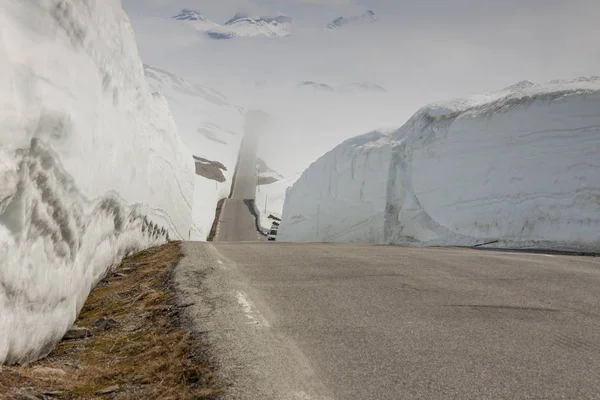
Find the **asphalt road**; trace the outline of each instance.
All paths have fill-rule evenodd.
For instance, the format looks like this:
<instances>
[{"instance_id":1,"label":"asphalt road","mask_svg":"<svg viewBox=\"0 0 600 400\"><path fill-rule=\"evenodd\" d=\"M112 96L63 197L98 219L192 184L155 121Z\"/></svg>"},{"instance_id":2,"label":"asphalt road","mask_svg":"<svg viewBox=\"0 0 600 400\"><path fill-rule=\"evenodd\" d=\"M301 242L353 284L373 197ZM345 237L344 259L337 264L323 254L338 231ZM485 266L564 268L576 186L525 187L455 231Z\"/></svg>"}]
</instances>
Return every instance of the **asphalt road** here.
<instances>
[{"instance_id":1,"label":"asphalt road","mask_svg":"<svg viewBox=\"0 0 600 400\"><path fill-rule=\"evenodd\" d=\"M234 243L187 243L183 244L186 255L178 267L177 277L185 302L194 303L187 309L220 367L220 376L229 384L226 399L600 399L600 260L592 258L433 248L424 249L346 244Z\"/></svg>"},{"instance_id":2,"label":"asphalt road","mask_svg":"<svg viewBox=\"0 0 600 400\"><path fill-rule=\"evenodd\" d=\"M224 203L217 226L217 230L214 240L216 242L239 242L264 240L262 236L257 232L255 218L252 214L248 205L245 201L255 199L257 180L256 168L257 162L257 149L260 134L266 122L262 113L250 111L246 114L245 129L245 136L241 143L231 195Z\"/></svg>"}]
</instances>

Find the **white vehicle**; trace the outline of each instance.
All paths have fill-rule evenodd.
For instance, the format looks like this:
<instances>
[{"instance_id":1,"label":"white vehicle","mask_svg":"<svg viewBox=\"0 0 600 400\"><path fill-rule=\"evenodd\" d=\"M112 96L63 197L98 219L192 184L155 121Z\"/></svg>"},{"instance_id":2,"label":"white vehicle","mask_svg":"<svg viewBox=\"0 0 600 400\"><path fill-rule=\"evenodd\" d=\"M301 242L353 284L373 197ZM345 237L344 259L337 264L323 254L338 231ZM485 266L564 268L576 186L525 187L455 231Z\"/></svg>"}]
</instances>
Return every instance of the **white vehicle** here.
<instances>
[{"instance_id":1,"label":"white vehicle","mask_svg":"<svg viewBox=\"0 0 600 400\"><path fill-rule=\"evenodd\" d=\"M270 241L275 241L277 235L278 229L275 229L271 228L267 236L267 240Z\"/></svg>"}]
</instances>

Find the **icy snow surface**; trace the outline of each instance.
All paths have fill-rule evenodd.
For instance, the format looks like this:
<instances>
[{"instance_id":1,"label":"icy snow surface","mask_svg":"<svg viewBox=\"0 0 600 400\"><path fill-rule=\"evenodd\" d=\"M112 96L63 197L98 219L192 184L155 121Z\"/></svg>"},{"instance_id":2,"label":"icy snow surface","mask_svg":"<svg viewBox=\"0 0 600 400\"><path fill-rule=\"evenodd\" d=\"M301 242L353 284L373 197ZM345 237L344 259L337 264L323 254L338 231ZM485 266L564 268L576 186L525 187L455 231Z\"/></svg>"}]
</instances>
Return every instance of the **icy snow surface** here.
<instances>
[{"instance_id":1,"label":"icy snow surface","mask_svg":"<svg viewBox=\"0 0 600 400\"><path fill-rule=\"evenodd\" d=\"M293 241L355 241L375 243L406 243L438 245L472 245L488 240L500 240L498 246L537 247L594 251L600 250L600 105L600 78L571 80L539 85L524 82L495 93L429 105L417 112L404 126L387 137L375 132L346 141L310 166L290 190L286 199L279 239Z\"/></svg>"},{"instance_id":2,"label":"icy snow surface","mask_svg":"<svg viewBox=\"0 0 600 400\"><path fill-rule=\"evenodd\" d=\"M24 362L46 354L72 324L93 285L128 252L163 242L167 238L188 238L190 224L194 166L192 156L180 141L164 97L152 94L146 81L131 27L117 0L73 0L68 2L30 1L11 1L3 3L0 12L0 174L0 362Z\"/></svg>"},{"instance_id":3,"label":"icy snow surface","mask_svg":"<svg viewBox=\"0 0 600 400\"><path fill-rule=\"evenodd\" d=\"M144 70L151 88L165 96L176 123L180 135L189 150L196 156L223 164L227 171L223 171L226 181L220 182L197 175L195 179L193 209L193 224L189 238L193 240L206 240L214 219L216 204L220 199L228 196L230 189L238 152L243 135L244 111L241 107L231 104L225 96L216 90L197 84L193 84L172 73L146 64Z\"/></svg>"}]
</instances>

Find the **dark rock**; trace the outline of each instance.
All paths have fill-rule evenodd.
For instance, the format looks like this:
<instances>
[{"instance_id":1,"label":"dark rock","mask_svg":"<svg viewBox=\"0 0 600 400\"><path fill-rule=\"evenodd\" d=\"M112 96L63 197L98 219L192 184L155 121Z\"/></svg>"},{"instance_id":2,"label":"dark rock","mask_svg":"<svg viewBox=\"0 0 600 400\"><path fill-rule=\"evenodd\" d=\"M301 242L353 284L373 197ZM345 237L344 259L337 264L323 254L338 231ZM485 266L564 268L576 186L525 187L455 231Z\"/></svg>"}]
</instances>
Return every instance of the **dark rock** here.
<instances>
[{"instance_id":1,"label":"dark rock","mask_svg":"<svg viewBox=\"0 0 600 400\"><path fill-rule=\"evenodd\" d=\"M75 340L82 339L87 337L92 336L92 335L91 331L87 328L82 327L78 327L74 325L71 329L70 328L64 336L63 335L63 340Z\"/></svg>"},{"instance_id":2,"label":"dark rock","mask_svg":"<svg viewBox=\"0 0 600 400\"><path fill-rule=\"evenodd\" d=\"M118 321L112 318L106 317L101 317L95 321L94 325L96 329L96 331L105 331L116 327L120 324L119 323Z\"/></svg>"}]
</instances>

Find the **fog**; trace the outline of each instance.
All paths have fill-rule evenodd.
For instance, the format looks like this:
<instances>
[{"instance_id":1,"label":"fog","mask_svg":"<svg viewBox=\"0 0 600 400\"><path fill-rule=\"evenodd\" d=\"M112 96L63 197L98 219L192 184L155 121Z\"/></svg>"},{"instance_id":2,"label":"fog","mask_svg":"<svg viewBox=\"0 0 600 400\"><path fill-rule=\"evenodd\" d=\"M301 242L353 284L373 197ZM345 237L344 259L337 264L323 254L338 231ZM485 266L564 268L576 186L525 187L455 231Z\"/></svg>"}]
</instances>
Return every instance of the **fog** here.
<instances>
[{"instance_id":1,"label":"fog","mask_svg":"<svg viewBox=\"0 0 600 400\"><path fill-rule=\"evenodd\" d=\"M455 0L424 1L270 0L261 1L221 0L122 0L123 6L131 18L142 57L146 63L169 70L191 81L208 85L224 93L233 101L249 109L262 109L270 115L271 124L261 145L261 154L276 170L285 175L301 171L321 155L345 139L377 128L400 126L418 109L427 103L500 89L522 80L541 82L559 78L567 79L600 74L600 49L595 42L600 35L600 26L596 21L600 11L600 2L593 0L568 1L548 0ZM283 13L294 18L293 35L282 38L237 38L230 40L211 40L180 21L169 18L185 7L196 9L215 22L222 23L239 10L264 15ZM386 89L387 93L347 94L301 91L295 86L306 80L321 82L334 87L355 82L379 84ZM368 9L373 10L379 19L377 23L328 31L324 25L339 16L357 15Z\"/></svg>"}]
</instances>

